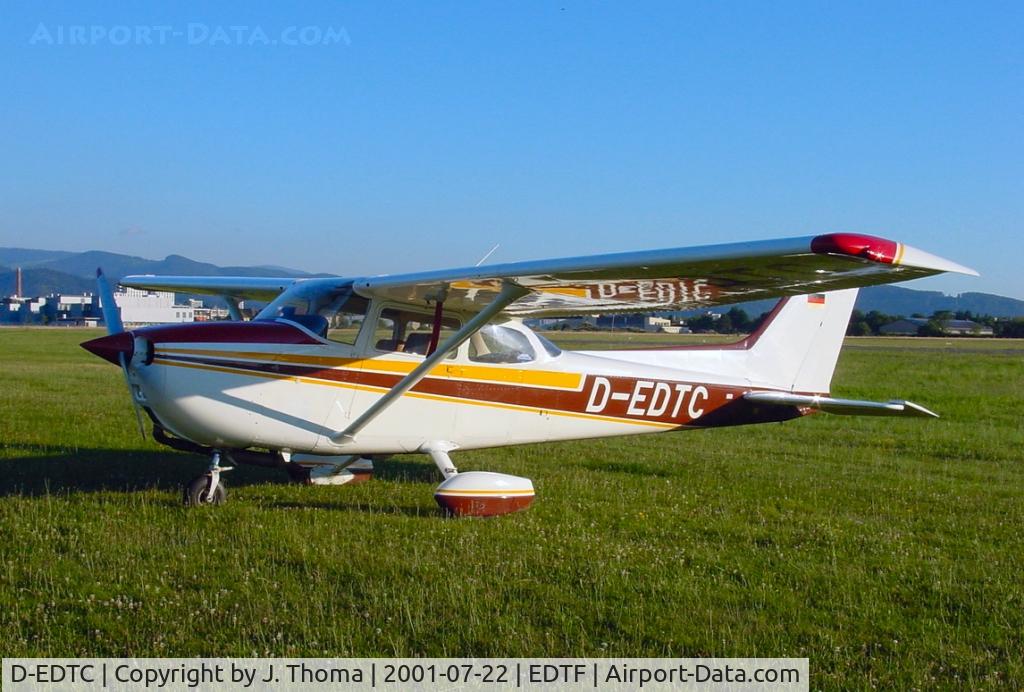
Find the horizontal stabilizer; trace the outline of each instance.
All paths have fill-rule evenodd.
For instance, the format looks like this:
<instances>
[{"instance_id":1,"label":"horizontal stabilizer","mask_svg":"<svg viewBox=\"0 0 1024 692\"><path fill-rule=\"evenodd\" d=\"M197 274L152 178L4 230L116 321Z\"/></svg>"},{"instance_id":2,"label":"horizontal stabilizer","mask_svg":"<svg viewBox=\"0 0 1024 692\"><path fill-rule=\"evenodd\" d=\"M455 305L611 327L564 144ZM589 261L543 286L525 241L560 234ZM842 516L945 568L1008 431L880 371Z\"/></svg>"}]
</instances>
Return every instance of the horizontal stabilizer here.
<instances>
[{"instance_id":1,"label":"horizontal stabilizer","mask_svg":"<svg viewBox=\"0 0 1024 692\"><path fill-rule=\"evenodd\" d=\"M762 391L745 393L744 399L760 404L806 407L834 414L847 415L897 416L912 417L939 417L935 413L912 402L897 400L886 402L876 402L833 398L822 396L802 395L783 392Z\"/></svg>"}]
</instances>

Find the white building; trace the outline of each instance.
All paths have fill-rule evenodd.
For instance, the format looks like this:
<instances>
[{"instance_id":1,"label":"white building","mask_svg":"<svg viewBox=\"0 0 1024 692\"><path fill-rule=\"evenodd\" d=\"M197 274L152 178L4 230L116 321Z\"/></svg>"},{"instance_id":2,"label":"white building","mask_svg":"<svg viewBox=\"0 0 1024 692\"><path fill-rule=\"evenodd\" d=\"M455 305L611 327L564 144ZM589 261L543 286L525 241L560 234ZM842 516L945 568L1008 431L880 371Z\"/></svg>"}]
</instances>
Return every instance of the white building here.
<instances>
[{"instance_id":1,"label":"white building","mask_svg":"<svg viewBox=\"0 0 1024 692\"><path fill-rule=\"evenodd\" d=\"M78 315L89 312L90 308L94 303L94 296L91 294L78 295L70 294L51 294L49 302L53 309L60 313L74 313Z\"/></svg>"},{"instance_id":2,"label":"white building","mask_svg":"<svg viewBox=\"0 0 1024 692\"><path fill-rule=\"evenodd\" d=\"M175 294L171 292L157 292L131 288L114 293L115 301L120 309L123 324L133 326L151 324L194 322L197 301L192 301L187 305L175 305Z\"/></svg>"},{"instance_id":3,"label":"white building","mask_svg":"<svg viewBox=\"0 0 1024 692\"><path fill-rule=\"evenodd\" d=\"M7 323L17 323L22 321L21 313L24 300L14 294L13 296L3 298L0 302L0 322Z\"/></svg>"},{"instance_id":4,"label":"white building","mask_svg":"<svg viewBox=\"0 0 1024 692\"><path fill-rule=\"evenodd\" d=\"M64 294L54 293L45 297L35 298L31 301L41 301L38 311L34 309L30 312L38 314L27 314L28 322L42 322L50 324L71 325L81 324L84 318L92 316L96 305L96 298L91 294Z\"/></svg>"}]
</instances>

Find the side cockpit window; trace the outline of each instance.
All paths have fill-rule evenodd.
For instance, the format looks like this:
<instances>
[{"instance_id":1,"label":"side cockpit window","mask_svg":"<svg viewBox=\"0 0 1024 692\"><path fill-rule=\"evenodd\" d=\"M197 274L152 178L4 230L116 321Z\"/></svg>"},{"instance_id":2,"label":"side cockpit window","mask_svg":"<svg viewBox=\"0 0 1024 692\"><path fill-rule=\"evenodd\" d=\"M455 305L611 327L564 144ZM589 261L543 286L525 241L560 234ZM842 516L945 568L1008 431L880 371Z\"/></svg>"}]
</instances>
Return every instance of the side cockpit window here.
<instances>
[{"instance_id":1,"label":"side cockpit window","mask_svg":"<svg viewBox=\"0 0 1024 692\"><path fill-rule=\"evenodd\" d=\"M528 363L536 359L536 352L527 336L518 330L498 325L487 325L470 338L469 357L470 361L485 363Z\"/></svg>"},{"instance_id":2,"label":"side cockpit window","mask_svg":"<svg viewBox=\"0 0 1024 692\"><path fill-rule=\"evenodd\" d=\"M376 325L376 331L372 338L376 350L386 352L399 352L422 356L427 356L433 338L434 322L434 315L420 312L394 308L385 308L381 312ZM460 321L453 317L443 317L438 338L438 344L444 343L461 325ZM455 358L454 352L447 357Z\"/></svg>"},{"instance_id":3,"label":"side cockpit window","mask_svg":"<svg viewBox=\"0 0 1024 692\"><path fill-rule=\"evenodd\" d=\"M369 301L361 296L351 294L342 302L326 310L320 312L319 315L327 320L327 331L326 338L336 342L354 345L367 312Z\"/></svg>"}]
</instances>

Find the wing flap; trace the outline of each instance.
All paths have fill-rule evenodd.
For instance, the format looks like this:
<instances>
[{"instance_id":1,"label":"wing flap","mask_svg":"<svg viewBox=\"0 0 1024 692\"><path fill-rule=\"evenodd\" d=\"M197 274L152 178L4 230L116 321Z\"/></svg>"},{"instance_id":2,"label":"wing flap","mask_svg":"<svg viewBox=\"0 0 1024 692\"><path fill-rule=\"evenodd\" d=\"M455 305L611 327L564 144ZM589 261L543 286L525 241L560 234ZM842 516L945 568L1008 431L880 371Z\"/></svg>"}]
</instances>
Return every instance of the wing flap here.
<instances>
[{"instance_id":1,"label":"wing flap","mask_svg":"<svg viewBox=\"0 0 1024 692\"><path fill-rule=\"evenodd\" d=\"M760 404L803 407L834 414L843 415L897 416L906 417L939 417L935 413L915 403L902 400L894 400L887 402L877 402L834 398L821 396L803 395L771 391L761 391L759 392L749 392L743 396L745 400Z\"/></svg>"}]
</instances>

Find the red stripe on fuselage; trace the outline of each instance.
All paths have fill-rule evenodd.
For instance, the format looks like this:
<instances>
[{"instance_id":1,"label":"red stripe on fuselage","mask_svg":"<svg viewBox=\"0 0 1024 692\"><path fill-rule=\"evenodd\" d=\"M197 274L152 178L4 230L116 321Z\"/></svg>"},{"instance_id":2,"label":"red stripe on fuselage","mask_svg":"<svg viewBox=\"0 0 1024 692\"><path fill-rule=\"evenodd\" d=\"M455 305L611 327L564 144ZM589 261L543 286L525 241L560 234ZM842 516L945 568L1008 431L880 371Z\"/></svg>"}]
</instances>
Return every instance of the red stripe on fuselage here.
<instances>
[{"instance_id":1,"label":"red stripe on fuselage","mask_svg":"<svg viewBox=\"0 0 1024 692\"><path fill-rule=\"evenodd\" d=\"M744 390L733 387L628 377L587 375L581 389L571 391L489 382L431 377L424 378L413 388L413 392L484 402L526 407L557 412L585 414L631 421L667 424L679 426L702 425L701 418L712 411L739 401ZM161 360L243 370L282 377L299 377L389 390L402 379L402 375L371 372L362 370L276 362L269 363L166 354L157 354Z\"/></svg>"},{"instance_id":2,"label":"red stripe on fuselage","mask_svg":"<svg viewBox=\"0 0 1024 692\"><path fill-rule=\"evenodd\" d=\"M257 320L245 322L232 321L201 323L189 323L177 325L162 325L134 330L134 334L145 338L156 344L163 343L229 343L252 344L320 344L325 343L311 336L297 327L272 321Z\"/></svg>"}]
</instances>

